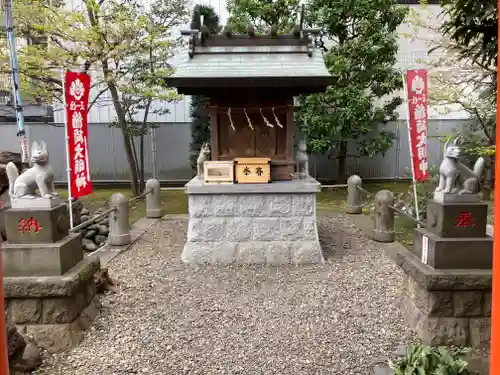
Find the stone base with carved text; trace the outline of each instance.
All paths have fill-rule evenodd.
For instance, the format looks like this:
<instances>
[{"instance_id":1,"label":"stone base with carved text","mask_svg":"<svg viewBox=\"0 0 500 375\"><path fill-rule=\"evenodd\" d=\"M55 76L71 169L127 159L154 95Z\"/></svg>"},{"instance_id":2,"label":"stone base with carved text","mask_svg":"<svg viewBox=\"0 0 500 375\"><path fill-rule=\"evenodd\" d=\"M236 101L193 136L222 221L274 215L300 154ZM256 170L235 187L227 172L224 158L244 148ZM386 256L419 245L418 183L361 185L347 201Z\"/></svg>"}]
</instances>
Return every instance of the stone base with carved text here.
<instances>
[{"instance_id":1,"label":"stone base with carved text","mask_svg":"<svg viewBox=\"0 0 500 375\"><path fill-rule=\"evenodd\" d=\"M205 185L198 179L191 180L186 186L186 191L189 197L189 219L188 236L181 258L183 262L190 264L268 264L272 265L325 263L319 241L316 220L316 195L320 188L320 184L312 178L307 180L274 183L262 185Z\"/></svg>"}]
</instances>

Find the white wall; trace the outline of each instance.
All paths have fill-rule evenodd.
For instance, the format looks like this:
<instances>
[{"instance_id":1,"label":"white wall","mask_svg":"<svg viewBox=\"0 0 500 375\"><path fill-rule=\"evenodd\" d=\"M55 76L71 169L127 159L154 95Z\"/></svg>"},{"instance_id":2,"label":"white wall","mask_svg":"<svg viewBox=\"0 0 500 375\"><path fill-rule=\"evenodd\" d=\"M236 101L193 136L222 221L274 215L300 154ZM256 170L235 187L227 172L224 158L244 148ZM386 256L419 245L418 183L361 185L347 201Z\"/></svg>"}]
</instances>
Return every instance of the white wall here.
<instances>
[{"instance_id":1,"label":"white wall","mask_svg":"<svg viewBox=\"0 0 500 375\"><path fill-rule=\"evenodd\" d=\"M418 62L419 59L426 59L428 48L423 40L410 40L404 35L412 32L412 26L406 25L402 25L399 30L400 38L400 50L398 56L397 68L408 69L422 67ZM150 117L153 122L190 122L189 109L189 96L184 99L176 103L155 103L156 108L167 107L171 113L162 116L154 115ZM89 122L94 123L108 123L114 120L115 113L108 95L100 100L100 104L91 109L89 115ZM194 3L199 3L212 6L219 16L222 25L226 24L229 15L225 6L225 0L205 0L199 1L193 0ZM425 8L416 4L411 7L421 13L425 17L429 17L438 23L440 10L439 5L430 5ZM436 112L431 110L430 113L430 118L436 119L453 118L464 118L467 116L462 112L454 112L445 116ZM67 7L70 9L77 9L82 6L82 0L67 0ZM63 112L56 110L54 115L55 117L55 122L63 122ZM187 52L178 55L174 60L174 64L187 58ZM424 39L432 37L425 29L420 29L419 34ZM399 110L401 119L406 119L407 115L404 105Z\"/></svg>"}]
</instances>

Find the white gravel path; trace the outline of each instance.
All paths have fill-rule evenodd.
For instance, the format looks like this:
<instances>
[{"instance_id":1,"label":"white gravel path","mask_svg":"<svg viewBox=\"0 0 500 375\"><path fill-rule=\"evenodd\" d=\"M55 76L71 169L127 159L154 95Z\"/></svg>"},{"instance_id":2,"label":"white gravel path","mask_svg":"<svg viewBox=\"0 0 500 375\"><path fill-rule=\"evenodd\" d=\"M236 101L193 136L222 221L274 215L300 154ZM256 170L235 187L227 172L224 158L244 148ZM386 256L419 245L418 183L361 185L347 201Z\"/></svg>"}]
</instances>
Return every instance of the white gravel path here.
<instances>
[{"instance_id":1,"label":"white gravel path","mask_svg":"<svg viewBox=\"0 0 500 375\"><path fill-rule=\"evenodd\" d=\"M399 345L416 339L399 314L397 302L403 274L393 262L383 255L380 245L370 240L341 214L331 214L320 219L320 234L324 249L329 257L326 265L309 267L227 267L187 268L180 263L180 254L185 239L186 219L170 219L159 222L130 250L122 254L110 264L110 274L124 285L120 294L102 297L104 308L79 347L54 357L36 374L65 375L163 374L170 375L191 374L210 375L214 374L347 375L372 375L374 359L387 355Z\"/></svg>"}]
</instances>

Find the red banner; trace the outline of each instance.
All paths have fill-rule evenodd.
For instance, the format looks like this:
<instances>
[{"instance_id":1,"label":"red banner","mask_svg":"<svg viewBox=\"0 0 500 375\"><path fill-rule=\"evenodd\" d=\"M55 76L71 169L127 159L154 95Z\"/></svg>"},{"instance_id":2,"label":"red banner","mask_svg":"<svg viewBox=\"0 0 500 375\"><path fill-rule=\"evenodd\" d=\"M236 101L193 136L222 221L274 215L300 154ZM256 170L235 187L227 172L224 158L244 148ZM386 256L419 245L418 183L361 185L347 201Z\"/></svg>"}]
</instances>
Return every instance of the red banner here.
<instances>
[{"instance_id":1,"label":"red banner","mask_svg":"<svg viewBox=\"0 0 500 375\"><path fill-rule=\"evenodd\" d=\"M90 173L88 146L88 130L87 123L88 105L90 86L90 75L83 73L71 72L67 72L65 78L65 98L66 102L68 146L69 154L71 189L72 198L76 198L88 195L92 193L92 183Z\"/></svg>"},{"instance_id":2,"label":"red banner","mask_svg":"<svg viewBox=\"0 0 500 375\"><path fill-rule=\"evenodd\" d=\"M416 181L424 181L428 179L429 175L427 152L428 118L428 92L427 71L423 70L408 70L406 76L406 81L408 97L409 121L410 148L412 157L413 174Z\"/></svg>"}]
</instances>

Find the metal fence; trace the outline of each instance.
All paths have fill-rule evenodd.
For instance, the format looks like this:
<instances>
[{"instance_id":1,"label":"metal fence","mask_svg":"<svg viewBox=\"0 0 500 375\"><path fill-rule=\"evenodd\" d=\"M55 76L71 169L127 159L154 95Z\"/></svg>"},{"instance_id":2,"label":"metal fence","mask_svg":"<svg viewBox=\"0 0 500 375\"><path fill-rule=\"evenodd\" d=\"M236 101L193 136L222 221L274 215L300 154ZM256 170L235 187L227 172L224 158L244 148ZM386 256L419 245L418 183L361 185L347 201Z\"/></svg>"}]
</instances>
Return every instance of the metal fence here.
<instances>
[{"instance_id":1,"label":"metal fence","mask_svg":"<svg viewBox=\"0 0 500 375\"><path fill-rule=\"evenodd\" d=\"M93 180L97 182L119 182L128 181L128 167L120 130L101 123L91 123L89 127L89 142L90 162ZM191 140L190 123L159 123L156 129L158 180L182 183L193 176L189 161L189 145ZM397 136L392 148L383 156L355 158L348 158L346 175L356 174L365 180L375 179L392 180L408 178L410 171L410 162L406 121L395 121L385 127L395 132ZM56 182L66 182L66 174L64 140L64 127L60 124L27 124L27 131L30 141L46 141L51 155L51 163L56 174ZM442 151L440 136L450 135L465 124L467 120L430 120L429 125L429 135L428 146L429 166L439 165ZM310 174L321 181L335 180L337 172L337 162L323 155L313 155L310 159ZM17 129L15 124L0 124L0 151L10 151L19 152L19 145L16 135ZM151 141L149 134L145 140L145 154L146 178L152 177ZM349 154L356 154L356 144L350 144Z\"/></svg>"}]
</instances>

